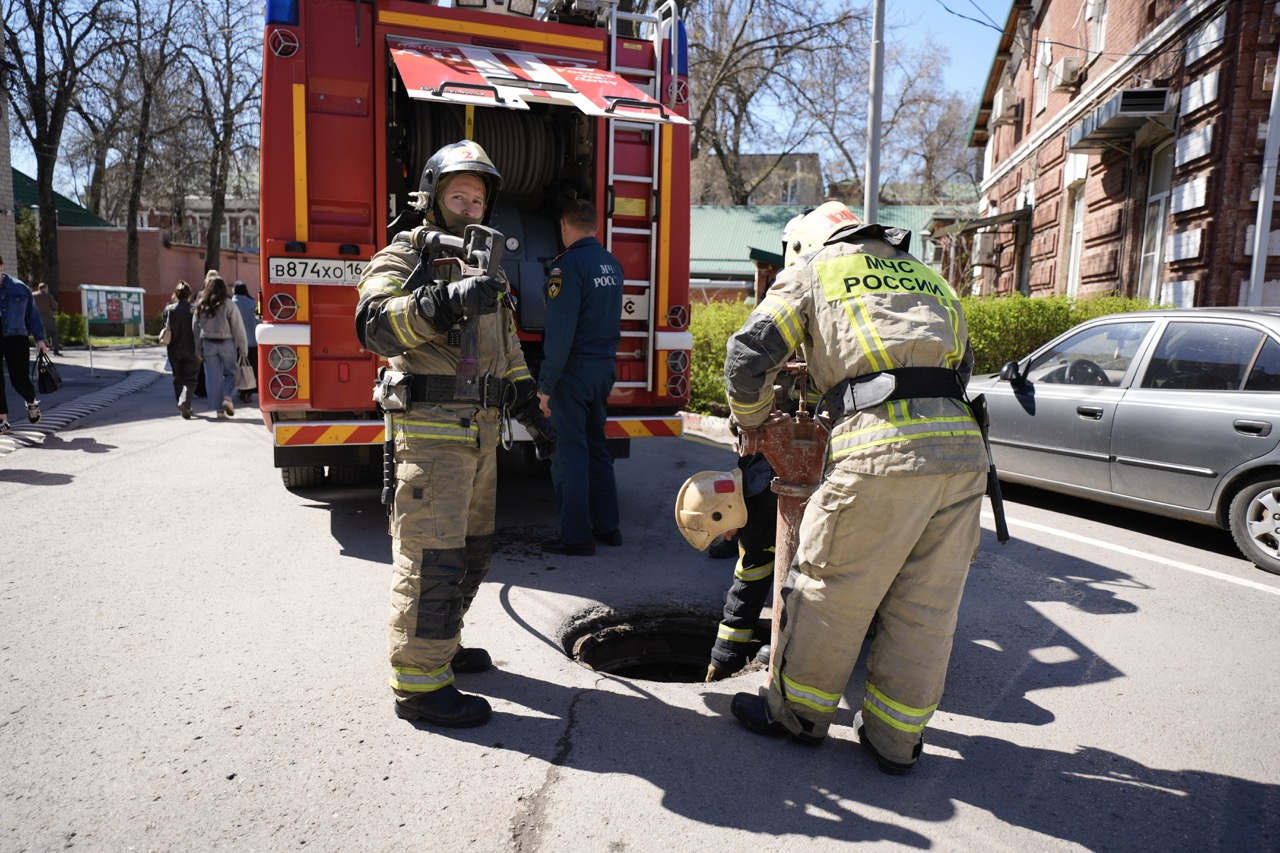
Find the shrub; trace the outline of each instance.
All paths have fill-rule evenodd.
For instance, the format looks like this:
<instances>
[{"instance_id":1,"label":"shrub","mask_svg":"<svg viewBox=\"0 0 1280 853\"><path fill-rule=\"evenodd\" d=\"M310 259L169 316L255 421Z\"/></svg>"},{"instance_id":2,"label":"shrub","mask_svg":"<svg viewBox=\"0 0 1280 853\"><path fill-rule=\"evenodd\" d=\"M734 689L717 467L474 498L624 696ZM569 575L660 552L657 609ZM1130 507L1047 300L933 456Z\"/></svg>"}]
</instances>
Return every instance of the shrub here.
<instances>
[{"instance_id":1,"label":"shrub","mask_svg":"<svg viewBox=\"0 0 1280 853\"><path fill-rule=\"evenodd\" d=\"M84 315L80 314L58 314L56 318L60 343L65 346L70 344L81 345L87 343L87 328Z\"/></svg>"},{"instance_id":2,"label":"shrub","mask_svg":"<svg viewBox=\"0 0 1280 853\"><path fill-rule=\"evenodd\" d=\"M740 328L752 310L752 306L745 303L712 302L708 304L696 304L692 306L690 327L694 340L691 366L689 411L718 416L727 416L729 412L726 398L723 370L728 337Z\"/></svg>"},{"instance_id":3,"label":"shrub","mask_svg":"<svg viewBox=\"0 0 1280 853\"><path fill-rule=\"evenodd\" d=\"M1146 300L1114 296L1104 296L1078 300L1059 295L1033 299L1019 295L1004 297L965 297L961 301L975 356L974 374L997 372L1005 362L1019 359L1077 324L1101 315L1151 309L1160 307Z\"/></svg>"}]
</instances>

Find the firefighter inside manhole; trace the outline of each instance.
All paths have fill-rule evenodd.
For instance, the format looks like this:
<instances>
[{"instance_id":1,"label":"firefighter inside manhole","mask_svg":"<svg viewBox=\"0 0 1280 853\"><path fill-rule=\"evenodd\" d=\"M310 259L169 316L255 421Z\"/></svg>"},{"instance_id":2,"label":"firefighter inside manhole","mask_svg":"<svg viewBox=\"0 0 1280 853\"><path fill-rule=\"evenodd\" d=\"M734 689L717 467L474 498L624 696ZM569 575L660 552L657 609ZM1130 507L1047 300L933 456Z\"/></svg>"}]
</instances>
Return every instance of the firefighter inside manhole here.
<instances>
[{"instance_id":1,"label":"firefighter inside manhole","mask_svg":"<svg viewBox=\"0 0 1280 853\"><path fill-rule=\"evenodd\" d=\"M597 620L573 630L564 640L564 648L573 659L596 671L630 679L674 683L697 683L705 680L711 650L716 638L718 615L661 614L657 615L616 616L608 620ZM767 666L769 625L767 621L750 646L753 661L737 674L760 672Z\"/></svg>"}]
</instances>

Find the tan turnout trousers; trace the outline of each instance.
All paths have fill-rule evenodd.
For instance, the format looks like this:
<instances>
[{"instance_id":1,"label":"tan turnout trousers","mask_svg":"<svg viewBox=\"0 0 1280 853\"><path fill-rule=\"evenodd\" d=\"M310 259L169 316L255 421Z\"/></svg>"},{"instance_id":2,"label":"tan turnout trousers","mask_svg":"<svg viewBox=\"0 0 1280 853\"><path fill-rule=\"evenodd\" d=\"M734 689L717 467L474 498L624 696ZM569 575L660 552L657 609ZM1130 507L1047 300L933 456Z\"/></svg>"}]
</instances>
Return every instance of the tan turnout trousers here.
<instances>
[{"instance_id":1,"label":"tan turnout trousers","mask_svg":"<svg viewBox=\"0 0 1280 853\"><path fill-rule=\"evenodd\" d=\"M798 553L800 574L786 599L780 643L769 698L770 712L791 731L801 731L797 717L811 722L813 735L825 736L860 653L861 641L878 609L879 621L868 657L868 678L862 712L867 735L879 753L896 762L912 763L912 752L942 695L959 605L970 562L978 547L980 503L986 483L984 472L896 477L861 474L835 466L812 497L802 519Z\"/></svg>"}]
</instances>

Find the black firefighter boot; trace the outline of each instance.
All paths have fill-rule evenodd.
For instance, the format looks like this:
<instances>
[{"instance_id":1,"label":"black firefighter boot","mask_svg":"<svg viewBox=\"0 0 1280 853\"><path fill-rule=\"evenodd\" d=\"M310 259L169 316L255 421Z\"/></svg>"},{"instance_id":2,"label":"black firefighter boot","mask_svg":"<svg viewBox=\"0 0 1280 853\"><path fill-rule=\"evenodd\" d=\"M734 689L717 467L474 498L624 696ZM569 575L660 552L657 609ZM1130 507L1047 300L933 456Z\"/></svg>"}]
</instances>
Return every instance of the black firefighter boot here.
<instances>
[{"instance_id":1,"label":"black firefighter boot","mask_svg":"<svg viewBox=\"0 0 1280 853\"><path fill-rule=\"evenodd\" d=\"M489 703L483 697L461 693L453 684L437 690L416 694L406 699L398 698L394 704L397 717L410 721L420 721L447 728L462 728L478 726L488 721L492 712Z\"/></svg>"}]
</instances>

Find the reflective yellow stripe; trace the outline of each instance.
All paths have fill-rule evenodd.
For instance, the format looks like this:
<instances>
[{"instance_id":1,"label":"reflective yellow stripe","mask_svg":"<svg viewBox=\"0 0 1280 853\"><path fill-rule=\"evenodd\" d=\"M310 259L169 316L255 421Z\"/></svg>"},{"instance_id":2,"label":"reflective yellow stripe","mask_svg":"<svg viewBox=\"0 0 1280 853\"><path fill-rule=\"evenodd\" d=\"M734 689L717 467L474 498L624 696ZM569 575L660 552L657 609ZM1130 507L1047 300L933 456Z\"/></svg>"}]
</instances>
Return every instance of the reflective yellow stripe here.
<instances>
[{"instance_id":1,"label":"reflective yellow stripe","mask_svg":"<svg viewBox=\"0 0 1280 853\"><path fill-rule=\"evenodd\" d=\"M810 708L821 713L835 714L841 694L822 691L812 686L802 685L786 676L781 670L777 668L775 676L781 679L784 698L788 701L792 701Z\"/></svg>"},{"instance_id":2,"label":"reflective yellow stripe","mask_svg":"<svg viewBox=\"0 0 1280 853\"><path fill-rule=\"evenodd\" d=\"M724 640L729 642L742 643L750 642L754 633L748 629L736 629L722 623L718 627L717 639Z\"/></svg>"},{"instance_id":3,"label":"reflective yellow stripe","mask_svg":"<svg viewBox=\"0 0 1280 853\"><path fill-rule=\"evenodd\" d=\"M830 458L834 460L863 449L898 442L903 442L927 438L981 436L976 424L971 418L961 416L956 417L908 419L900 423L882 424L862 429L834 435L830 444Z\"/></svg>"},{"instance_id":4,"label":"reflective yellow stripe","mask_svg":"<svg viewBox=\"0 0 1280 853\"><path fill-rule=\"evenodd\" d=\"M414 418L396 418L393 423L396 436L427 438L464 442L478 443L479 431L476 425L463 426L457 422L446 422L412 419Z\"/></svg>"},{"instance_id":5,"label":"reflective yellow stripe","mask_svg":"<svg viewBox=\"0 0 1280 853\"><path fill-rule=\"evenodd\" d=\"M875 327L871 308L863 296L851 301L851 314L855 327L864 346L864 351L873 369L877 371L890 369L893 365L886 348Z\"/></svg>"},{"instance_id":6,"label":"reflective yellow stripe","mask_svg":"<svg viewBox=\"0 0 1280 853\"><path fill-rule=\"evenodd\" d=\"M768 577L773 573L774 567L774 561L770 561L757 567L747 568L743 566L741 558L739 559L734 574L736 579L746 582L756 581Z\"/></svg>"},{"instance_id":7,"label":"reflective yellow stripe","mask_svg":"<svg viewBox=\"0 0 1280 853\"><path fill-rule=\"evenodd\" d=\"M773 398L771 387L766 395L754 403L741 403L731 398L729 402L731 411L740 421L753 422L761 419L754 417L762 412L766 413L772 408Z\"/></svg>"},{"instance_id":8,"label":"reflective yellow stripe","mask_svg":"<svg viewBox=\"0 0 1280 853\"><path fill-rule=\"evenodd\" d=\"M755 311L768 315L777 330L791 350L795 350L803 338L803 328L791 305L782 299L774 295L767 295Z\"/></svg>"},{"instance_id":9,"label":"reflective yellow stripe","mask_svg":"<svg viewBox=\"0 0 1280 853\"><path fill-rule=\"evenodd\" d=\"M406 692L433 692L454 683L454 676L450 663L446 664L434 670L428 671L412 667L393 667L393 673L389 679L390 686L394 689Z\"/></svg>"},{"instance_id":10,"label":"reflective yellow stripe","mask_svg":"<svg viewBox=\"0 0 1280 853\"><path fill-rule=\"evenodd\" d=\"M391 299L384 303L383 309L399 342L408 349L414 348L427 340L426 336L421 335L413 329L411 319L417 312L416 304L411 296L404 296Z\"/></svg>"},{"instance_id":11,"label":"reflective yellow stripe","mask_svg":"<svg viewBox=\"0 0 1280 853\"><path fill-rule=\"evenodd\" d=\"M510 367L504 375L504 378L513 382L517 382L526 379L532 379L531 375L526 365L521 364Z\"/></svg>"},{"instance_id":12,"label":"reflective yellow stripe","mask_svg":"<svg viewBox=\"0 0 1280 853\"><path fill-rule=\"evenodd\" d=\"M927 708L914 708L895 701L889 698L868 682L864 702L864 709L892 727L908 733L919 733L924 729L937 708L936 704Z\"/></svg>"},{"instance_id":13,"label":"reflective yellow stripe","mask_svg":"<svg viewBox=\"0 0 1280 853\"><path fill-rule=\"evenodd\" d=\"M294 174L295 240L305 242L309 240L309 204L307 176L306 84L294 83L292 87L292 103Z\"/></svg>"}]
</instances>

